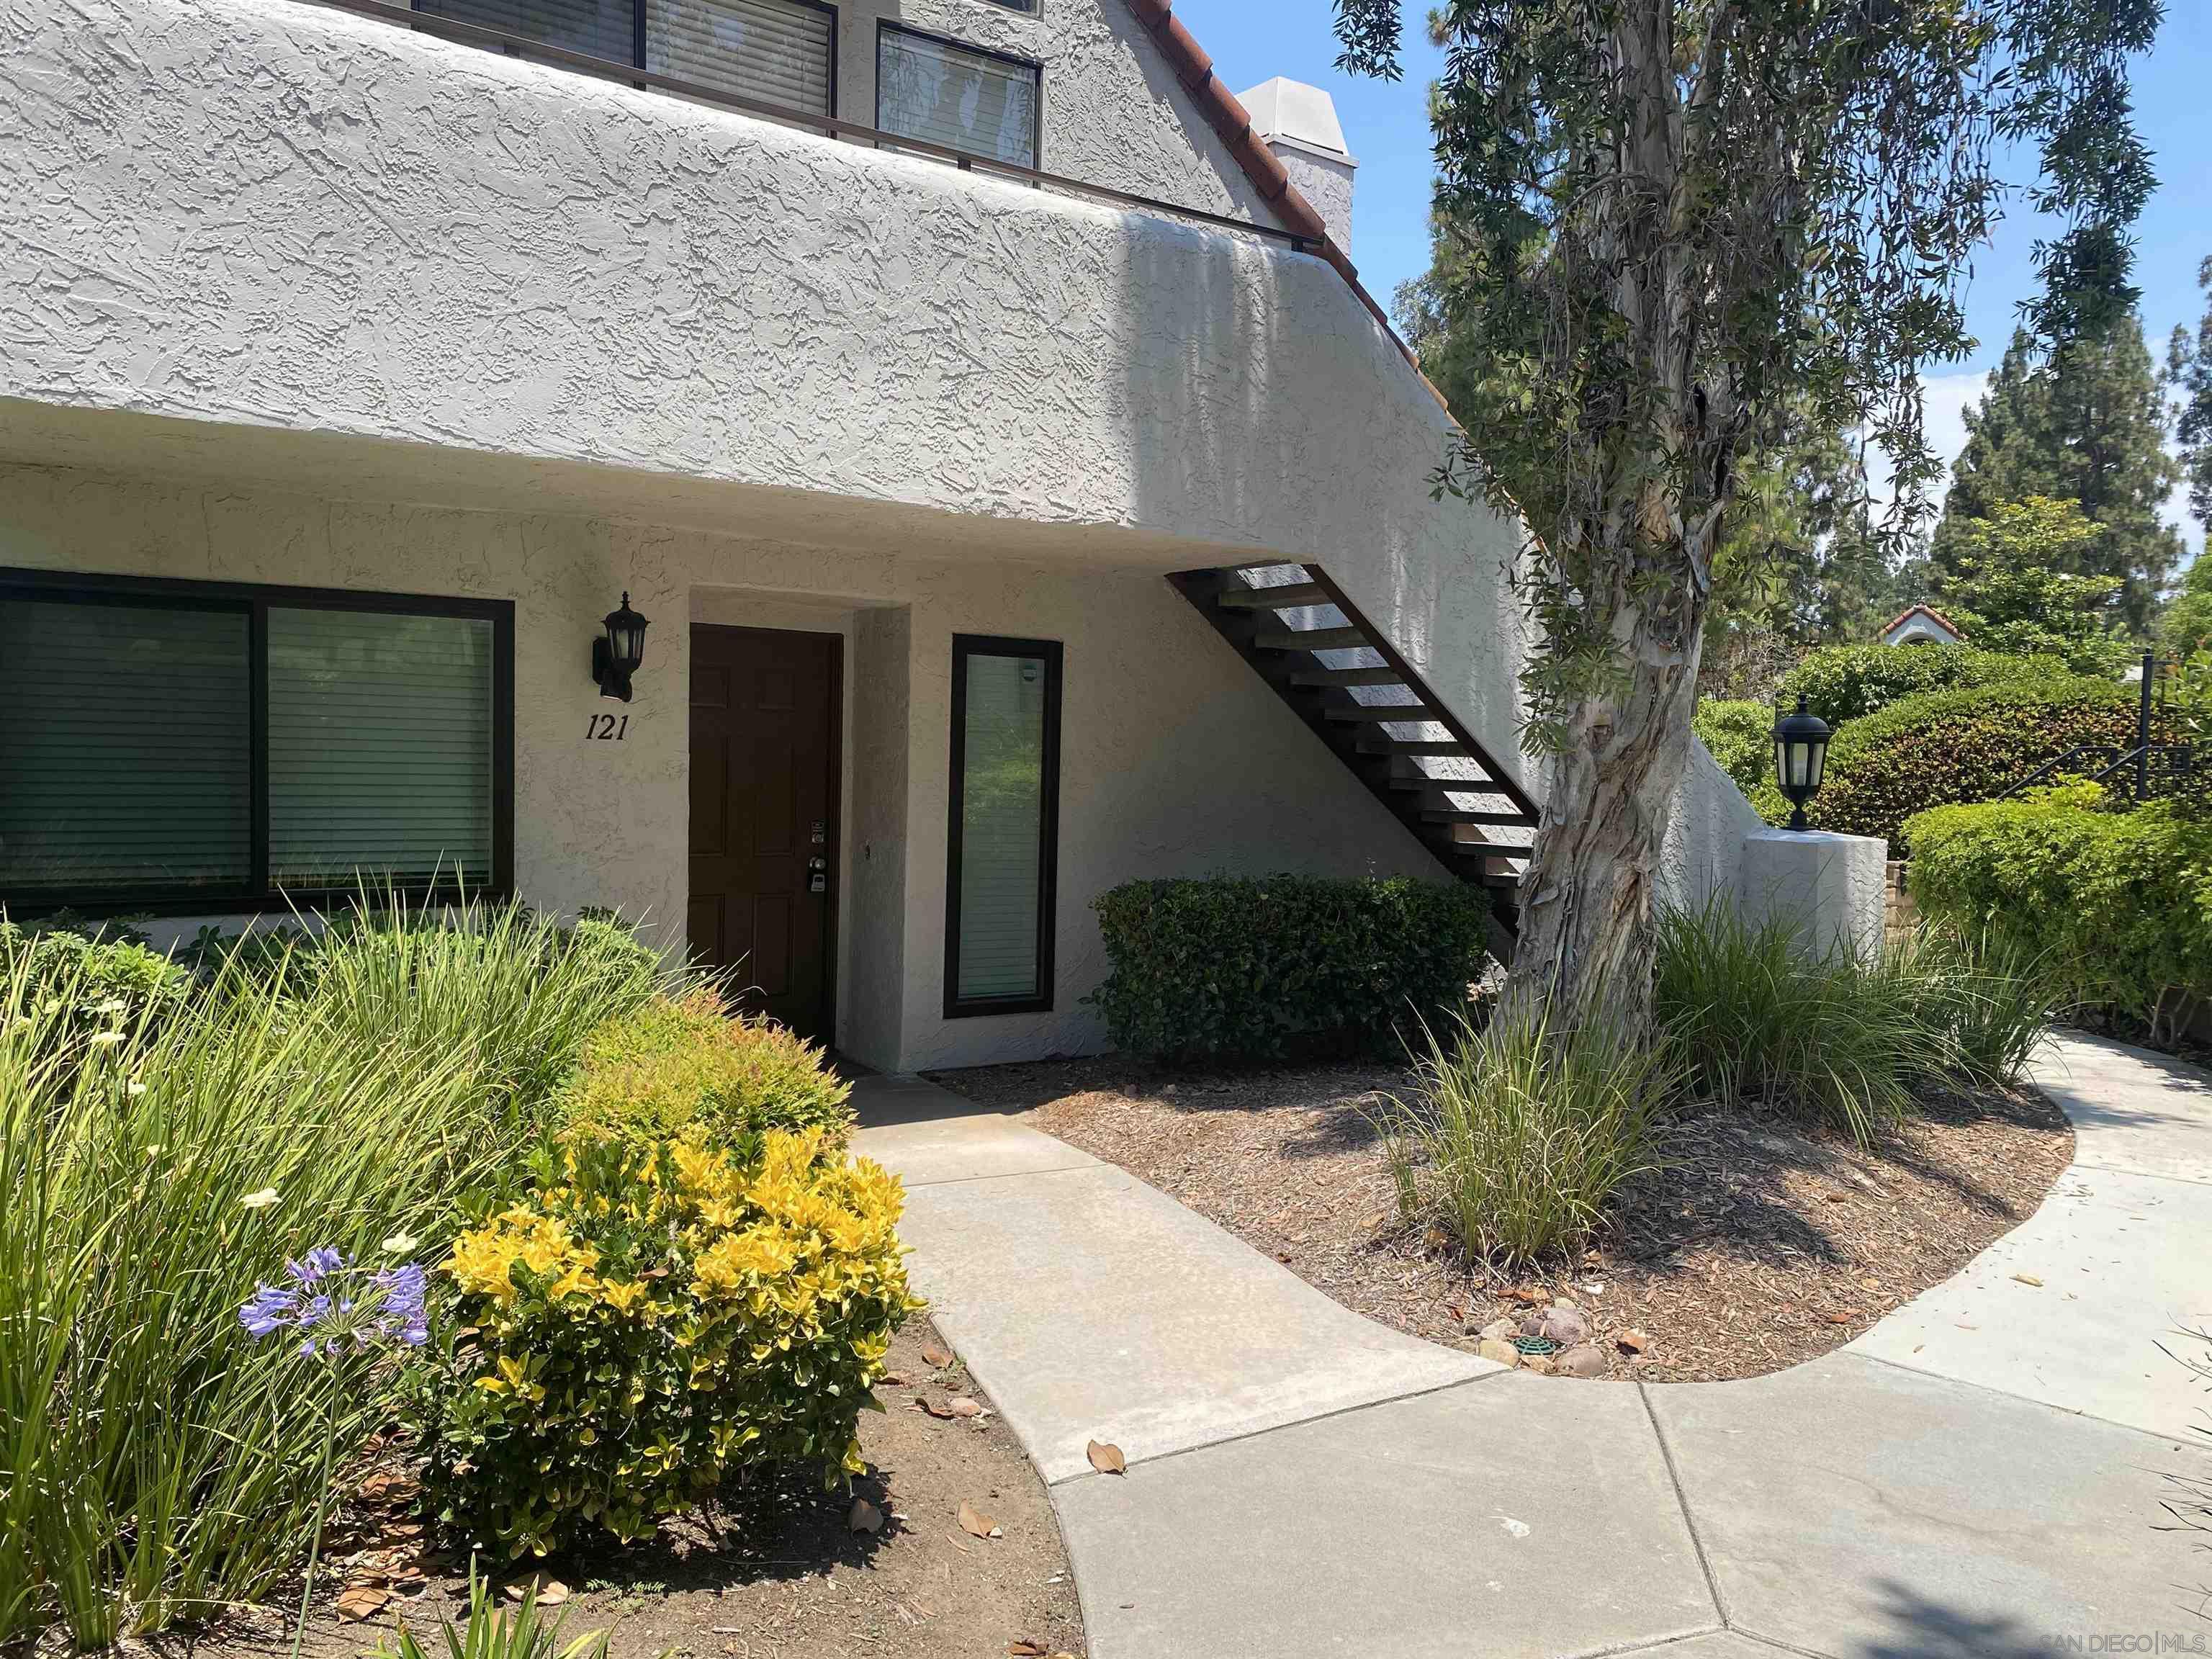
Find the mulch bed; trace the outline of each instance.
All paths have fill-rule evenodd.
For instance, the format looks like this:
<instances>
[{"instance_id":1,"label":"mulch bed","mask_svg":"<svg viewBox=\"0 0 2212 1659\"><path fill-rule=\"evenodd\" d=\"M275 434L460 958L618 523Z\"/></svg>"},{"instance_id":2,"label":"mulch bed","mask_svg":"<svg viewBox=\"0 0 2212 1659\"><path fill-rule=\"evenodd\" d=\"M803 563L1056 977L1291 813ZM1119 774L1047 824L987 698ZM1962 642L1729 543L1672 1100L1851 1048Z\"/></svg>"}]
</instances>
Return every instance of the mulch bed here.
<instances>
[{"instance_id":1,"label":"mulch bed","mask_svg":"<svg viewBox=\"0 0 2212 1659\"><path fill-rule=\"evenodd\" d=\"M2073 1156L2073 1135L2062 1113L2033 1091L1931 1096L1921 1113L1867 1149L1782 1117L1712 1112L1672 1126L1662 1143L1666 1168L1631 1182L1618 1196L1612 1221L1580 1260L1507 1277L1463 1262L1443 1237L1401 1223L1370 1120L1385 1094L1409 1090L1413 1079L1399 1067L1340 1065L1208 1075L1157 1072L1126 1059L1110 1056L943 1073L933 1079L987 1106L1028 1109L1034 1125L1135 1174L1243 1237L1344 1305L1413 1335L1472 1350L1499 1318L1524 1319L1559 1297L1577 1304L1608 1375L1660 1382L1759 1376L1848 1343L1888 1311L1950 1275L2035 1210Z\"/></svg>"},{"instance_id":2,"label":"mulch bed","mask_svg":"<svg viewBox=\"0 0 2212 1659\"><path fill-rule=\"evenodd\" d=\"M862 1413L859 1433L871 1471L847 1491L823 1492L815 1474L727 1504L700 1525L667 1525L653 1544L496 1568L500 1582L520 1584L534 1573L558 1584L563 1645L583 1632L609 1631L613 1659L943 1659L951 1655L1081 1655L1085 1650L1077 1595L1047 1493L1016 1440L926 1319L914 1320L893 1341L881 1413ZM425 1553L403 1460L353 1485L368 1497L348 1506L333 1533L306 1646L319 1659L356 1659L403 1620L433 1655L443 1655L438 1621L467 1613L467 1563ZM199 1637L157 1638L163 1650L260 1658L289 1652L297 1585L289 1595ZM880 1531L854 1530L856 1495L881 1516ZM988 1522L1000 1535L978 1536L962 1523L963 1504L971 1521ZM362 1619L343 1617L337 1603L349 1595Z\"/></svg>"}]
</instances>

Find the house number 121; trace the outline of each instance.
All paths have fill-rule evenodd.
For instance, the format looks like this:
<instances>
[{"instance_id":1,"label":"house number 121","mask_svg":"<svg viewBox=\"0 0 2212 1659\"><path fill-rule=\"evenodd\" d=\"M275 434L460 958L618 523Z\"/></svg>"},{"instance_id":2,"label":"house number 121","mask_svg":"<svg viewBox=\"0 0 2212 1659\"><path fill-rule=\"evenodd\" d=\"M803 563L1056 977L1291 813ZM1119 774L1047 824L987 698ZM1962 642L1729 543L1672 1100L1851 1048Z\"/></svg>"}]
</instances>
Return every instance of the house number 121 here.
<instances>
[{"instance_id":1,"label":"house number 121","mask_svg":"<svg viewBox=\"0 0 2212 1659\"><path fill-rule=\"evenodd\" d=\"M623 740L626 736L628 715L600 714L590 715L587 725L587 740Z\"/></svg>"}]
</instances>

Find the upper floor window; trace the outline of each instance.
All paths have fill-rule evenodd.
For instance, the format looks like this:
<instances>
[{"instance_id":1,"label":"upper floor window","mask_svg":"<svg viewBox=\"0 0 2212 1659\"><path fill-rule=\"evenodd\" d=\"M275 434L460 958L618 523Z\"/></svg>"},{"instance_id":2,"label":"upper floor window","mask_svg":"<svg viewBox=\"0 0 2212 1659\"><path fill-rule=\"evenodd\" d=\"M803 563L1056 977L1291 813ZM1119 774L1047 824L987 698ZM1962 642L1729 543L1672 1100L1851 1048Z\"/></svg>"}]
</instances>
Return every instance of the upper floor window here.
<instances>
[{"instance_id":1,"label":"upper floor window","mask_svg":"<svg viewBox=\"0 0 2212 1659\"><path fill-rule=\"evenodd\" d=\"M26 914L52 908L191 910L270 906L392 882L411 890L506 888L511 848L512 606L507 603L0 572L0 704L10 711L0 739L0 902Z\"/></svg>"},{"instance_id":2,"label":"upper floor window","mask_svg":"<svg viewBox=\"0 0 2212 1659\"><path fill-rule=\"evenodd\" d=\"M826 117L834 113L836 11L817 0L416 0L419 9L692 82L734 97Z\"/></svg>"},{"instance_id":3,"label":"upper floor window","mask_svg":"<svg viewBox=\"0 0 2212 1659\"><path fill-rule=\"evenodd\" d=\"M876 125L880 130L1025 167L1038 167L1041 71L1037 64L883 22L878 25Z\"/></svg>"}]
</instances>

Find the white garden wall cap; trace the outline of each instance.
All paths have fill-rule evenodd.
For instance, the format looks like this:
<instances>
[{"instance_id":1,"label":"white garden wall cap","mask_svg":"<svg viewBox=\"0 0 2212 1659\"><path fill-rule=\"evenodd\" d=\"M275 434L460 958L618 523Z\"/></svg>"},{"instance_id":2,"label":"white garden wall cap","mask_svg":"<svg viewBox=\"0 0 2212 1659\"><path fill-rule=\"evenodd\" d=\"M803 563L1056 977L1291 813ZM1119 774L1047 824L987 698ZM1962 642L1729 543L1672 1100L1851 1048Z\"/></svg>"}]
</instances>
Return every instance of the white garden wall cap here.
<instances>
[{"instance_id":1,"label":"white garden wall cap","mask_svg":"<svg viewBox=\"0 0 2212 1659\"><path fill-rule=\"evenodd\" d=\"M1266 142L1282 143L1354 167L1358 161L1349 154L1331 95L1325 89L1278 76L1237 95L1250 113L1254 129Z\"/></svg>"}]
</instances>

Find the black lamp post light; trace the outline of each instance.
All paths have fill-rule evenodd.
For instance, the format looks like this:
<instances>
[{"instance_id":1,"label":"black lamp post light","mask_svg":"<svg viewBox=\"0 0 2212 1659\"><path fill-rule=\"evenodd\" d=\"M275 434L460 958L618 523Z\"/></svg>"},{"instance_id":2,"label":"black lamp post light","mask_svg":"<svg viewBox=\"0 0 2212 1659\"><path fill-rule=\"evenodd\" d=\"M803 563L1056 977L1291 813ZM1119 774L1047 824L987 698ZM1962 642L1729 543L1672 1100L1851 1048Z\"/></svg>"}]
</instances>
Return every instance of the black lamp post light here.
<instances>
[{"instance_id":1,"label":"black lamp post light","mask_svg":"<svg viewBox=\"0 0 2212 1659\"><path fill-rule=\"evenodd\" d=\"M1832 732L1827 723L1808 712L1805 697L1800 695L1795 712L1778 718L1774 731L1777 780L1782 793L1792 803L1793 811L1788 828L1800 832L1808 830L1804 808L1821 787L1826 749Z\"/></svg>"},{"instance_id":2,"label":"black lamp post light","mask_svg":"<svg viewBox=\"0 0 2212 1659\"><path fill-rule=\"evenodd\" d=\"M620 608L604 617L604 635L592 641L592 675L603 696L615 697L626 702L632 700L632 677L642 663L647 620L630 608L627 592L623 592Z\"/></svg>"}]
</instances>

